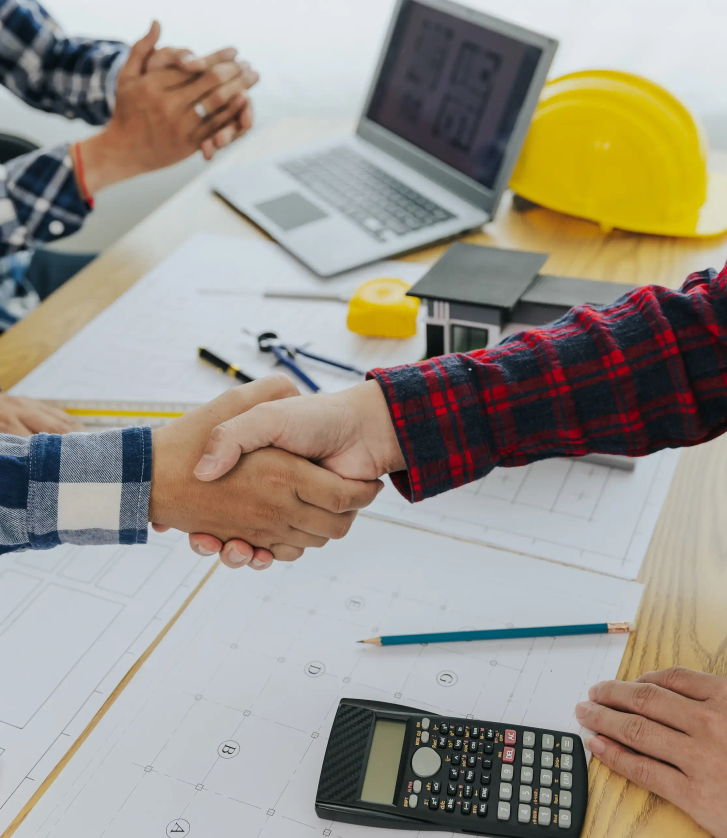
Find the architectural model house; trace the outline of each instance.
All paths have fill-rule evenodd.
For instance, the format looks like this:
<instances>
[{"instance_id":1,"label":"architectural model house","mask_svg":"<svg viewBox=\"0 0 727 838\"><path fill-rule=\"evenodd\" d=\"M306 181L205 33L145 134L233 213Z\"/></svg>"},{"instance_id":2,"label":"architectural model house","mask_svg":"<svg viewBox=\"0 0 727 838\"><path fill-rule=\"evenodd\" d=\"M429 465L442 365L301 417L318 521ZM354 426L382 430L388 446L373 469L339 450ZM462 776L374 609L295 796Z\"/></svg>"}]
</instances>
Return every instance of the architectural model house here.
<instances>
[{"instance_id":1,"label":"architectural model house","mask_svg":"<svg viewBox=\"0 0 727 838\"><path fill-rule=\"evenodd\" d=\"M506 250L459 243L451 246L435 266L406 293L426 301L426 356L431 357L452 352L464 352L496 345L509 325L516 324L525 328L544 325L556 319L575 306L587 304L602 305L611 303L635 286L574 278L538 274L548 254Z\"/></svg>"}]
</instances>

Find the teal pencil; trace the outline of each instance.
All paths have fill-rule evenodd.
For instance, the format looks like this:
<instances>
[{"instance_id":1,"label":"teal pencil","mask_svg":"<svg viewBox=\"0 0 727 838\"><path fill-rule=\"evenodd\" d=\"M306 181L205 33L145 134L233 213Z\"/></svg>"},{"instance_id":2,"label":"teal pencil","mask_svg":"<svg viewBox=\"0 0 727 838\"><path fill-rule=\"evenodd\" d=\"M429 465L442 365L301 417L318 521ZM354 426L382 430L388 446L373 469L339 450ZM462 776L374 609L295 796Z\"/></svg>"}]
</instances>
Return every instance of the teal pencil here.
<instances>
[{"instance_id":1,"label":"teal pencil","mask_svg":"<svg viewBox=\"0 0 727 838\"><path fill-rule=\"evenodd\" d=\"M635 630L635 624L631 622L608 622L606 623L584 624L578 625L496 629L398 635L376 637L358 641L360 643L381 646L472 641L481 640L545 637L613 633L628 633Z\"/></svg>"}]
</instances>

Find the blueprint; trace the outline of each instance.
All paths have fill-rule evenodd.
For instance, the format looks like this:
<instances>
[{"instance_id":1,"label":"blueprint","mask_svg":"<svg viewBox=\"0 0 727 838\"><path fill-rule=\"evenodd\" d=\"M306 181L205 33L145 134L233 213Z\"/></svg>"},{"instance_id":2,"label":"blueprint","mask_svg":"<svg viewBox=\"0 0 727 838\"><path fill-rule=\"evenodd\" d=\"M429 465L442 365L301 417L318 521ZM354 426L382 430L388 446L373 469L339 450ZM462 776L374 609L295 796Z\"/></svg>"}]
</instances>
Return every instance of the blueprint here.
<instances>
[{"instance_id":1,"label":"blueprint","mask_svg":"<svg viewBox=\"0 0 727 838\"><path fill-rule=\"evenodd\" d=\"M465 538L544 558L630 579L637 577L667 495L680 455L680 451L666 450L640 460L632 472L575 460L557 459L543 461L523 467L496 470L481 480L416 504L409 504L389 482L366 513L433 531Z\"/></svg>"},{"instance_id":2,"label":"blueprint","mask_svg":"<svg viewBox=\"0 0 727 838\"><path fill-rule=\"evenodd\" d=\"M609 635L380 648L354 642L376 633L634 619L642 589L640 584L475 545L381 521L359 518L347 539L307 554L299 561L259 573L218 569L17 831L18 838L150 838L236 835L246 838L388 837L397 834L317 819L312 805L335 708L342 697L375 698L483 720L580 730L572 710L593 683L616 675L628 637Z\"/></svg>"},{"instance_id":3,"label":"blueprint","mask_svg":"<svg viewBox=\"0 0 727 838\"><path fill-rule=\"evenodd\" d=\"M233 379L198 359L198 347L208 348L255 378L276 370L274 356L259 352L256 339L245 333L275 332L287 343L308 347L311 351L366 370L376 366L391 366L422 358L425 346L422 334L408 340L369 339L350 332L346 326L347 305L337 302L273 299L262 297L265 290L351 294L364 280L388 275L414 283L427 271L427 265L387 261L323 281L271 242L198 233L122 296L13 389L23 395L57 399L107 399L137 401L205 403L236 383ZM324 392L348 388L362 380L360 376L299 357L296 361ZM304 393L307 387L296 380Z\"/></svg>"},{"instance_id":4,"label":"blueprint","mask_svg":"<svg viewBox=\"0 0 727 838\"><path fill-rule=\"evenodd\" d=\"M13 553L0 556L0 669L3 678L0 693L0 832L6 827L80 735L114 689L196 587L214 562L200 557L189 549L185 535L171 533L151 535L148 545L87 547L64 545L48 551Z\"/></svg>"}]
</instances>

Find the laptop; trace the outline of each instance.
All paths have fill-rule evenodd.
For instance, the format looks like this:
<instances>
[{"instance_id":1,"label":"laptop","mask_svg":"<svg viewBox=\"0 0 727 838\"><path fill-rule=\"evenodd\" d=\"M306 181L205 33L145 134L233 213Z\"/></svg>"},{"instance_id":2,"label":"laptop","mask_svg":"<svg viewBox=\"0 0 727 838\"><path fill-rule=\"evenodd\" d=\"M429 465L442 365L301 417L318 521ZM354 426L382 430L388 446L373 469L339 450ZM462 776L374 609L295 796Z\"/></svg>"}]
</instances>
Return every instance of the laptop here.
<instances>
[{"instance_id":1,"label":"laptop","mask_svg":"<svg viewBox=\"0 0 727 838\"><path fill-rule=\"evenodd\" d=\"M378 63L355 133L314 144L281 156L228 169L215 177L212 188L226 201L257 224L316 273L324 277L476 230L493 218L516 161L557 46L554 39L447 0L398 0Z\"/></svg>"}]
</instances>

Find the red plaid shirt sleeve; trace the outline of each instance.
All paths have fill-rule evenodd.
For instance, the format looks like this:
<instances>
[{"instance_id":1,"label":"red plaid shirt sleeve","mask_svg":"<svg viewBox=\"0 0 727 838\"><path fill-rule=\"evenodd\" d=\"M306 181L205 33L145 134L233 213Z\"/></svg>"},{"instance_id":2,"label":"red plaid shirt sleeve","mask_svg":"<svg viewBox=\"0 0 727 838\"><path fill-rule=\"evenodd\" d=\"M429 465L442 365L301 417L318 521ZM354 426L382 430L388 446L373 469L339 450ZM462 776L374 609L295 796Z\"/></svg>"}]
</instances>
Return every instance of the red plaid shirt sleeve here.
<instances>
[{"instance_id":1,"label":"red plaid shirt sleeve","mask_svg":"<svg viewBox=\"0 0 727 838\"><path fill-rule=\"evenodd\" d=\"M576 307L549 327L516 334L492 349L434 358L411 365L370 371L384 392L408 470L391 476L399 491L414 502L484 477L496 466L519 466L544 458L602 453L642 456L667 447L695 445L722 434L727 427L727 267L719 273L712 269L692 274L678 291L655 286L641 287L606 307Z\"/></svg>"}]
</instances>

